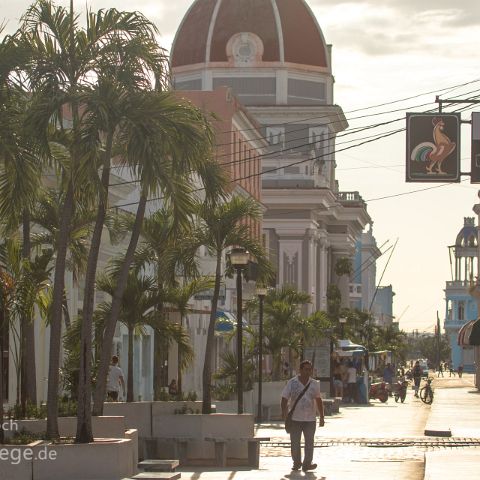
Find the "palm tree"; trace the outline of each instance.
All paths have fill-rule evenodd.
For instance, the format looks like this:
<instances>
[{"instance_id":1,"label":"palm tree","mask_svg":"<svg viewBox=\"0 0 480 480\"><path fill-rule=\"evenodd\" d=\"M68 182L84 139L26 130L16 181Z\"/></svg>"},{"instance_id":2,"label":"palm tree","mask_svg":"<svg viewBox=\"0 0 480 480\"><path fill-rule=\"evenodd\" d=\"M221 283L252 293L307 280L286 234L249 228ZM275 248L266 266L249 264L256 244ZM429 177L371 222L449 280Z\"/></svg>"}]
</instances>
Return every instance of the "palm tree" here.
<instances>
[{"instance_id":1,"label":"palm tree","mask_svg":"<svg viewBox=\"0 0 480 480\"><path fill-rule=\"evenodd\" d=\"M156 82L160 85L165 82L168 59L155 40L156 27L139 14L130 14L132 19L128 36L121 36L114 39L111 50L101 63L100 73L93 92L86 96L83 103L89 116L86 125L85 146L91 145L92 151L101 151L98 168L102 175L97 179L99 190L96 220L91 241L85 281L85 285L81 339L82 348L90 352L92 348L91 338L94 302L95 279L103 229L108 209L109 181L112 157L115 153L117 138L124 129L129 127L129 113L133 106L130 95L134 92L151 88L151 78L155 78ZM80 367L77 442L89 442L91 437L90 414L91 382L91 366L82 356Z\"/></svg>"},{"instance_id":2,"label":"palm tree","mask_svg":"<svg viewBox=\"0 0 480 480\"><path fill-rule=\"evenodd\" d=\"M161 208L144 220L142 228L142 241L137 250L135 261L138 265L149 265L153 267L156 279L156 288L158 295L158 303L155 308L160 316L163 312L167 299L170 295L171 289L178 286L177 274L181 272L184 277L196 277L198 273L196 261L196 249L191 247L195 242L190 242L191 232L190 225L179 225L175 221L172 211L167 208ZM154 400L160 397L162 352L166 347L165 341L160 336L158 328L154 335L154 369L153 373L154 381ZM179 303L174 306L180 309L187 307L182 304L184 297L180 298L169 299L174 303L179 299Z\"/></svg>"},{"instance_id":3,"label":"palm tree","mask_svg":"<svg viewBox=\"0 0 480 480\"><path fill-rule=\"evenodd\" d=\"M302 305L309 303L311 299L310 295L304 292L300 292L292 287L285 286L276 290L269 290L264 301L264 338L266 343L265 348L272 356L273 365L272 374L272 380L279 380L281 376L282 358L282 349L288 347L298 351L302 348L303 338L302 329L303 323L301 312Z\"/></svg>"},{"instance_id":4,"label":"palm tree","mask_svg":"<svg viewBox=\"0 0 480 480\"><path fill-rule=\"evenodd\" d=\"M7 239L0 247L0 267L11 281L9 293L11 297L9 301L4 301L4 305L8 305L8 315L14 346L14 359L17 375L17 403L21 400L20 392L22 369L22 360L24 353L25 343L22 338L22 331L17 331L16 324L21 325L22 318L33 318L35 308L39 302L41 293L49 288L50 262L51 256L50 252L43 252L32 260L24 258L22 254L22 247L18 239Z\"/></svg>"},{"instance_id":5,"label":"palm tree","mask_svg":"<svg viewBox=\"0 0 480 480\"><path fill-rule=\"evenodd\" d=\"M102 172L103 189L99 196L106 202L106 185L109 177L112 137L116 120L111 117L113 107L110 98L103 96L106 86L101 79L123 77L129 80L120 84L132 83L136 76L128 78L130 63L121 61L122 52L132 51L132 44L138 47L139 63L142 62L141 48L143 44L155 45L155 28L139 13L120 12L115 9L101 10L97 14L87 11L87 28L80 28L71 0L69 10L55 6L50 1L40 0L29 9L24 17L20 33L23 44L29 47L30 58L25 67L29 87L32 92L32 107L29 118L29 124L35 137L41 140L44 150L50 154L52 148L51 139L55 137L57 149L62 145L66 153L62 164L61 185L65 192L61 206L62 218L58 234L58 247L56 259L51 323L47 431L49 437L58 437L57 412L58 376L62 305L67 244L71 226L69 221L73 214L81 187L98 186L98 171ZM90 362L88 353L91 349L91 326L87 320L83 326L82 337L82 348L80 384L77 441L91 441L90 394ZM99 215L92 244L93 250L88 263L87 280L91 286L94 281L98 238L101 234L101 215ZM151 64L163 66L159 61L158 48L152 48ZM154 77L159 85L163 79L159 69L154 69ZM103 116L94 115L102 109L95 100L104 101ZM91 198L96 199L96 191L92 188ZM86 302L90 306L91 289ZM116 66L118 71L116 76L111 74ZM105 139L105 144L101 146L101 139ZM48 129L53 123L55 130ZM104 154L99 153L104 145Z\"/></svg>"},{"instance_id":6,"label":"palm tree","mask_svg":"<svg viewBox=\"0 0 480 480\"><path fill-rule=\"evenodd\" d=\"M200 277L186 282L182 285L176 286L167 293L167 301L173 305L180 315L180 325L183 329L184 320L191 311L189 304L192 298L199 293L213 288L214 282L211 277ZM186 359L179 344L178 346L178 356L177 387L179 396L182 392L182 372L187 365L185 361Z\"/></svg>"},{"instance_id":7,"label":"palm tree","mask_svg":"<svg viewBox=\"0 0 480 480\"><path fill-rule=\"evenodd\" d=\"M190 105L180 103L170 92L144 92L132 99L136 108L130 118L130 128L125 130L121 143L123 147L123 158L139 179L140 197L131 236L122 267L119 271L110 314L105 329L97 381L94 397L94 414L101 414L103 410L103 401L105 396L106 382L114 332L129 271L141 231L148 198L160 193L164 195L166 204L171 208L175 222L186 225L193 212L192 179L194 174L200 175L208 197L212 197L223 191L224 175L220 167L209 158L212 141L212 132L203 114L197 109Z\"/></svg>"},{"instance_id":8,"label":"palm tree","mask_svg":"<svg viewBox=\"0 0 480 480\"><path fill-rule=\"evenodd\" d=\"M23 227L23 245L22 254L25 259L30 259L30 212L34 203L39 184L41 165L35 153L35 144L32 138L26 135L23 126L30 99L24 89L17 72L24 61L26 50L18 43L14 37L6 36L0 43L0 182L0 218L5 228L5 233L10 234L18 229L20 223ZM25 317L20 319L22 348L21 369L21 404L24 415L27 402L36 403L36 379L34 325L34 319Z\"/></svg>"},{"instance_id":9,"label":"palm tree","mask_svg":"<svg viewBox=\"0 0 480 480\"><path fill-rule=\"evenodd\" d=\"M208 328L203 374L203 400L202 413L211 413L211 385L216 315L222 275L222 262L226 250L235 247L239 247L247 249L258 263L261 271L266 275L271 272L271 268L263 248L257 240L252 237L248 228L242 221L249 219L258 219L261 214L259 205L251 198L233 197L232 199L223 203L212 204L208 202L203 203L199 209L199 219L200 225L196 234L199 244L205 245L209 253L216 259L215 274L215 284L212 298L211 311Z\"/></svg>"},{"instance_id":10,"label":"palm tree","mask_svg":"<svg viewBox=\"0 0 480 480\"><path fill-rule=\"evenodd\" d=\"M127 286L123 294L121 312L118 320L125 325L128 331L127 392L127 402L132 402L134 399L133 384L133 344L135 335L145 335L144 326L148 323L149 319L148 313L153 310L157 299L154 292L155 281L153 277L146 275L132 269L128 275ZM98 290L103 291L112 296L115 290L115 276L102 274L97 279L97 286ZM97 309L98 316L103 322L108 316L111 306L111 302L103 302Z\"/></svg>"}]
</instances>

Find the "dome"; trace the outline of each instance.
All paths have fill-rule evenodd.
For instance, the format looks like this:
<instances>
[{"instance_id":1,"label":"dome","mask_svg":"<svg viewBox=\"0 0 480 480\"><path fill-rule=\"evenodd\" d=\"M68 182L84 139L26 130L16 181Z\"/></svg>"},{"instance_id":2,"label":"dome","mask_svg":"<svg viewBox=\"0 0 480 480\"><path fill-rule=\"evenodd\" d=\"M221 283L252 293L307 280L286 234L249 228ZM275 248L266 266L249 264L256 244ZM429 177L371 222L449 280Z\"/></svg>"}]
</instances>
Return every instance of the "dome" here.
<instances>
[{"instance_id":1,"label":"dome","mask_svg":"<svg viewBox=\"0 0 480 480\"><path fill-rule=\"evenodd\" d=\"M465 247L476 247L478 242L478 233L477 228L475 225L475 217L464 217L464 225L457 236L455 244L456 246Z\"/></svg>"},{"instance_id":2,"label":"dome","mask_svg":"<svg viewBox=\"0 0 480 480\"><path fill-rule=\"evenodd\" d=\"M313 14L304 0L195 0L185 16L177 32L172 48L171 62L173 68L197 64L231 62L249 64L261 62L270 62L291 63L324 68L328 68L327 51L322 32Z\"/></svg>"}]
</instances>

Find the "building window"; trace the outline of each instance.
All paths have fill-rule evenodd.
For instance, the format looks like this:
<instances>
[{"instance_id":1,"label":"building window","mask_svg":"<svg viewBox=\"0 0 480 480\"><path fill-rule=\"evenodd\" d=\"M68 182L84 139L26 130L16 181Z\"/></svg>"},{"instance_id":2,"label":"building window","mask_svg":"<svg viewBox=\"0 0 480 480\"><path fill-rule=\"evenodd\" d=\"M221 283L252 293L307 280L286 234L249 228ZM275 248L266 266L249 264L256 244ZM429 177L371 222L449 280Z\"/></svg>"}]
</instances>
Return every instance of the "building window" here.
<instances>
[{"instance_id":1,"label":"building window","mask_svg":"<svg viewBox=\"0 0 480 480\"><path fill-rule=\"evenodd\" d=\"M282 147L283 149L284 145L285 129L284 127L267 127L266 131L266 135L267 139L271 146L272 145L277 145Z\"/></svg>"},{"instance_id":2,"label":"building window","mask_svg":"<svg viewBox=\"0 0 480 480\"><path fill-rule=\"evenodd\" d=\"M465 318L465 302L463 301L459 301L458 304L458 320L464 320Z\"/></svg>"}]
</instances>

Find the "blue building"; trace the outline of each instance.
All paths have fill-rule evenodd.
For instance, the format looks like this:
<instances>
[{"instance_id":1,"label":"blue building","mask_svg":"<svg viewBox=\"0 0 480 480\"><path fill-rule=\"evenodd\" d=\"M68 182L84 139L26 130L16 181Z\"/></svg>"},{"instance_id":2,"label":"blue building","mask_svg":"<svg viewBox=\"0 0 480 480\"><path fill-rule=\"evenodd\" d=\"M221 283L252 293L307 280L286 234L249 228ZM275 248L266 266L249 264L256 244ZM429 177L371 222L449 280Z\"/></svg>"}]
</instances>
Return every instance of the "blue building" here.
<instances>
[{"instance_id":1,"label":"blue building","mask_svg":"<svg viewBox=\"0 0 480 480\"><path fill-rule=\"evenodd\" d=\"M457 342L458 333L461 327L468 322L477 318L478 313L476 300L469 293L469 288L475 281L478 274L477 262L478 248L478 233L474 217L465 217L463 227L458 234L454 245L449 247L452 280L446 282L445 294L446 308L444 328L451 348L451 359L455 370L463 363L465 372L474 372L474 348L467 346L459 346Z\"/></svg>"}]
</instances>

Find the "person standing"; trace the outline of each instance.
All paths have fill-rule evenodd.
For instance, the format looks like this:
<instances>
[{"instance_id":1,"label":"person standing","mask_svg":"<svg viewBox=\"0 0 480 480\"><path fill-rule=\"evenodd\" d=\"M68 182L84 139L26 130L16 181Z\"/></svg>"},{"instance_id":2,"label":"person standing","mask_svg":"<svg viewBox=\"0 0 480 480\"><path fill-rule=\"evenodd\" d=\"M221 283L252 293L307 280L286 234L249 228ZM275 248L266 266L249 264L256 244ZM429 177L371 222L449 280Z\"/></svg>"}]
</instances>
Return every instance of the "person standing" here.
<instances>
[{"instance_id":1,"label":"person standing","mask_svg":"<svg viewBox=\"0 0 480 480\"><path fill-rule=\"evenodd\" d=\"M451 377L453 375L454 378L456 375L455 369L453 367L453 363L450 361L448 365L449 371L449 377Z\"/></svg>"},{"instance_id":2,"label":"person standing","mask_svg":"<svg viewBox=\"0 0 480 480\"><path fill-rule=\"evenodd\" d=\"M281 403L282 415L283 419L286 419L288 413L292 408L298 398L299 398L292 415L292 426L290 431L291 449L291 454L293 462L292 470L299 470L301 467L304 472L315 469L317 465L313 463L314 439L316 428L316 412L319 411L319 426L324 427L324 412L323 403L320 393L320 383L316 380L311 378L313 369L311 361L305 360L300 363L300 371L298 375L289 380L282 393ZM303 463L302 461L301 440L302 432L304 436L305 448Z\"/></svg>"},{"instance_id":3,"label":"person standing","mask_svg":"<svg viewBox=\"0 0 480 480\"><path fill-rule=\"evenodd\" d=\"M118 401L120 386L122 386L123 391L123 395L125 398L125 386L124 377L122 369L118 365L118 358L115 354L112 358L107 380L107 399L114 402Z\"/></svg>"},{"instance_id":4,"label":"person standing","mask_svg":"<svg viewBox=\"0 0 480 480\"><path fill-rule=\"evenodd\" d=\"M463 364L460 364L458 368L458 374L459 378L462 378L464 368Z\"/></svg>"},{"instance_id":5,"label":"person standing","mask_svg":"<svg viewBox=\"0 0 480 480\"><path fill-rule=\"evenodd\" d=\"M421 380L422 374L422 369L420 366L419 361L416 361L414 366L413 368L412 375L414 380L415 396L416 397L418 397L418 392Z\"/></svg>"},{"instance_id":6,"label":"person standing","mask_svg":"<svg viewBox=\"0 0 480 480\"><path fill-rule=\"evenodd\" d=\"M353 362L349 361L347 371L347 395L349 403L355 403L357 395L357 371L353 364Z\"/></svg>"},{"instance_id":7,"label":"person standing","mask_svg":"<svg viewBox=\"0 0 480 480\"><path fill-rule=\"evenodd\" d=\"M444 368L443 367L443 363L441 362L439 362L438 368L438 372L437 377L440 377L440 374L443 378L444 377L443 372Z\"/></svg>"}]
</instances>

